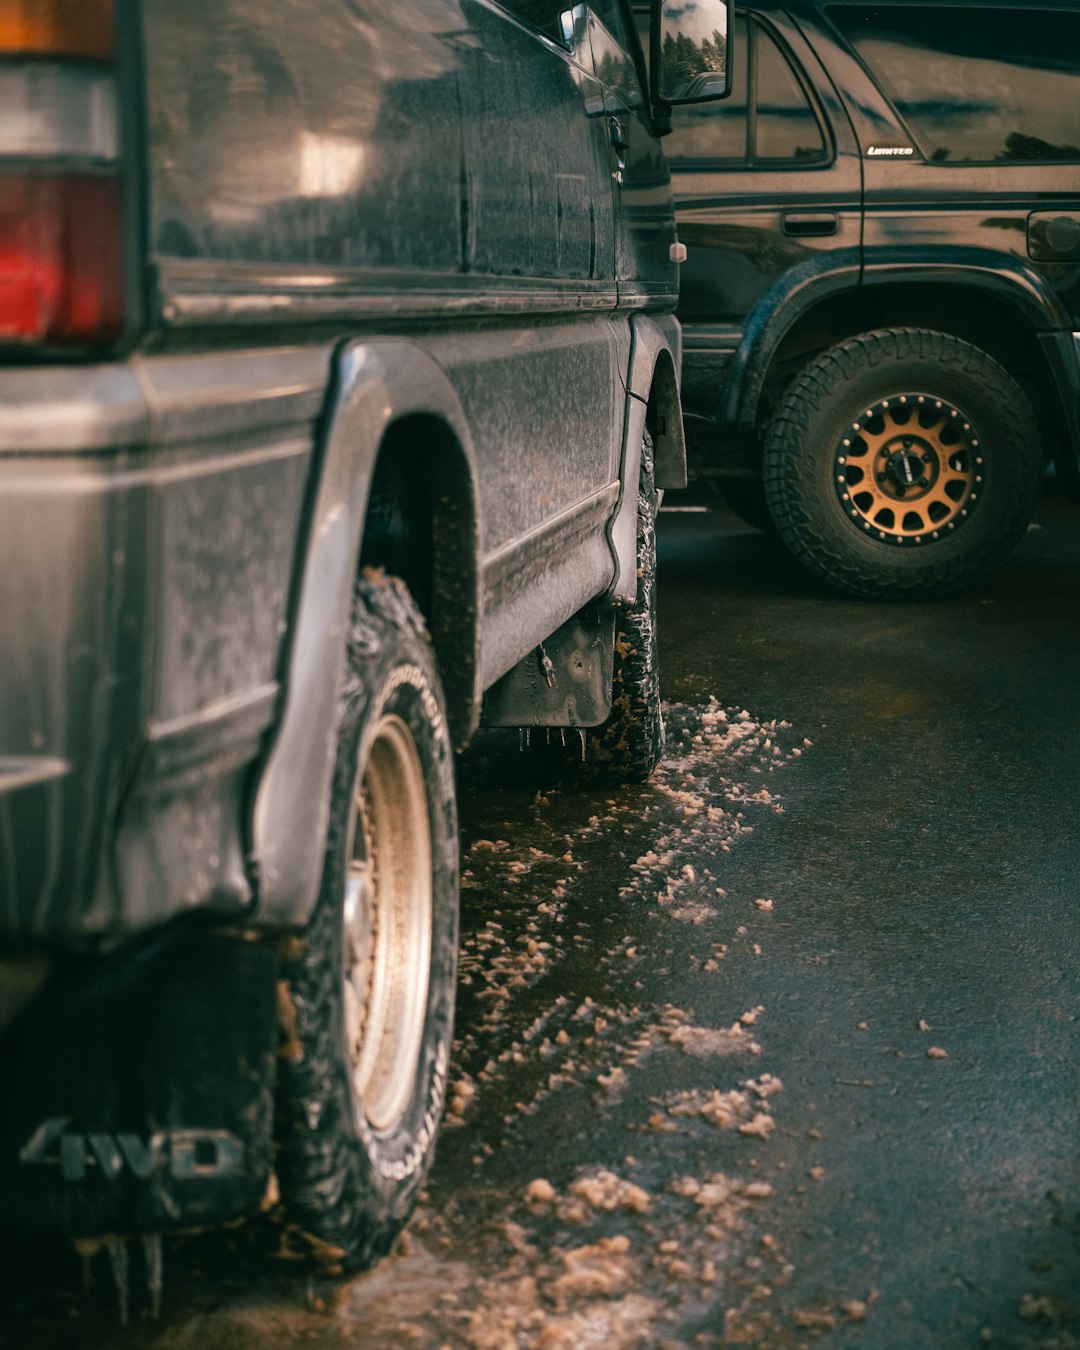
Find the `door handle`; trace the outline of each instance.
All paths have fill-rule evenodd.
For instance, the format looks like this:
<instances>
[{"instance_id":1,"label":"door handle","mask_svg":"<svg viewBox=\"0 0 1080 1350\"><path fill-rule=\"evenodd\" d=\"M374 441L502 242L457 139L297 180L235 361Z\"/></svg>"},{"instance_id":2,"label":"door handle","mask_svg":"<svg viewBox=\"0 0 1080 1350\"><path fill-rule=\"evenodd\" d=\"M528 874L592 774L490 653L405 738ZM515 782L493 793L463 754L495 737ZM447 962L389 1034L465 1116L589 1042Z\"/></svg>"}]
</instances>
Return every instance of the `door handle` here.
<instances>
[{"instance_id":1,"label":"door handle","mask_svg":"<svg viewBox=\"0 0 1080 1350\"><path fill-rule=\"evenodd\" d=\"M807 237L825 237L837 234L839 227L838 216L832 212L788 212L781 215L781 228L783 233L790 236Z\"/></svg>"},{"instance_id":2,"label":"door handle","mask_svg":"<svg viewBox=\"0 0 1080 1350\"><path fill-rule=\"evenodd\" d=\"M624 185L624 173L626 166L626 152L629 145L629 141L620 118L613 114L609 114L608 121L610 143L614 150L615 166L612 176L616 187L621 189Z\"/></svg>"}]
</instances>

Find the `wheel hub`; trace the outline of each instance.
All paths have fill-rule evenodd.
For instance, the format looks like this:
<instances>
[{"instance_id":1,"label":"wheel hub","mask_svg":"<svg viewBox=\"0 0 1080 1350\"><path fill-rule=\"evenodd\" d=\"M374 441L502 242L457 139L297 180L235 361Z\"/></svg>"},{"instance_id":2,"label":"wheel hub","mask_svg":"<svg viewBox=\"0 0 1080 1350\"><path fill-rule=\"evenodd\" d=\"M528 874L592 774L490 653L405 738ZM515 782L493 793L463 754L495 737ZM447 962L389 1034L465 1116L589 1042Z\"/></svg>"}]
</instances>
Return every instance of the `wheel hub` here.
<instances>
[{"instance_id":1,"label":"wheel hub","mask_svg":"<svg viewBox=\"0 0 1080 1350\"><path fill-rule=\"evenodd\" d=\"M915 446L910 438L905 438L901 448L886 451L885 480L884 486L888 485L899 490L898 496L902 499L908 490L914 488L925 488L928 484L928 472L934 461L932 455L920 447Z\"/></svg>"},{"instance_id":2,"label":"wheel hub","mask_svg":"<svg viewBox=\"0 0 1080 1350\"><path fill-rule=\"evenodd\" d=\"M980 438L971 420L953 405L927 394L910 393L891 396L869 407L847 429L837 445L834 458L834 481L841 506L852 525L875 540L896 545L927 545L948 536L969 519L981 496L985 469Z\"/></svg>"},{"instance_id":3,"label":"wheel hub","mask_svg":"<svg viewBox=\"0 0 1080 1350\"><path fill-rule=\"evenodd\" d=\"M388 1131L399 1125L413 1092L424 1029L430 971L432 892L432 849L423 772L411 733L401 718L384 714L376 727L363 775L354 792L354 843L344 898L343 968L345 1003L345 1024L355 1105L375 1131Z\"/></svg>"}]
</instances>

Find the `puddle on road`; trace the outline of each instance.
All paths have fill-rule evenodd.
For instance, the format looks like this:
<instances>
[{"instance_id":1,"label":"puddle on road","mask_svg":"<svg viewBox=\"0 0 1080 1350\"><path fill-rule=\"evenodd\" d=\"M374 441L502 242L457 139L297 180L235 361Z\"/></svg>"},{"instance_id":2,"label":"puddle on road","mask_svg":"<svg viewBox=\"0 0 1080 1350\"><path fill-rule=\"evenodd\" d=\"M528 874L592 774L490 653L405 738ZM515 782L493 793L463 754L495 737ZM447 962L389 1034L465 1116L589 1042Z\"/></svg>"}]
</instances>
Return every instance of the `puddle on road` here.
<instances>
[{"instance_id":1,"label":"puddle on road","mask_svg":"<svg viewBox=\"0 0 1080 1350\"><path fill-rule=\"evenodd\" d=\"M712 704L668 707L668 750L652 783L617 791L556 787L538 792L522 784L523 761L501 736L482 741L462 764L463 846L461 978L455 1063L438 1158L424 1201L395 1251L377 1270L342 1284L293 1273L261 1255L269 1241L259 1228L167 1243L163 1321L112 1331L100 1292L92 1305L62 1296L47 1314L31 1289L0 1345L220 1348L355 1344L430 1350L567 1350L782 1344L772 1296L791 1271L769 1224L776 1179L767 1141L783 1111L783 1084L768 1068L768 1008L724 1006L724 965L761 957L772 898L725 893L724 856L783 810L781 771L810 746L792 726ZM866 1307L854 1301L832 1323L861 1319ZM707 1004L714 1016L698 1021L698 1004Z\"/></svg>"},{"instance_id":2,"label":"puddle on road","mask_svg":"<svg viewBox=\"0 0 1080 1350\"><path fill-rule=\"evenodd\" d=\"M784 809L776 775L809 745L790 726L712 704L668 707L668 751L652 783L616 793L563 789L532 794L519 786L502 820L487 806L521 779L512 757L465 766L462 986L452 1108L430 1191L440 1230L453 1249L474 1248L475 1281L438 1327L419 1327L417 1344L485 1350L754 1343L772 1287L787 1277L788 1266L767 1221L773 1190L764 1156L782 1083L767 1071L766 1009L732 1006L716 1025L698 1023L689 986L707 980L715 1008L725 960L762 956L755 921L772 907L768 896L731 899L723 886L724 854ZM473 773L481 782L482 834L474 831Z\"/></svg>"}]
</instances>

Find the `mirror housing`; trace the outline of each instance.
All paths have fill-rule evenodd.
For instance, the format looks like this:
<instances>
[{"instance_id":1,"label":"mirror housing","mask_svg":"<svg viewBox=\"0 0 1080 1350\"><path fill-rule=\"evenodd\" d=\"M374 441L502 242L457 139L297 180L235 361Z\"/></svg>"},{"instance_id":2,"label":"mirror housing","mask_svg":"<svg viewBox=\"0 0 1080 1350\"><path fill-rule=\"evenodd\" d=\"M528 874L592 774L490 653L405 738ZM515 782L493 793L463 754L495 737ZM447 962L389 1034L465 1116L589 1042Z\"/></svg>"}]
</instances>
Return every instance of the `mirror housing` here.
<instances>
[{"instance_id":1,"label":"mirror housing","mask_svg":"<svg viewBox=\"0 0 1080 1350\"><path fill-rule=\"evenodd\" d=\"M661 114L672 106L713 101L727 96L730 91L729 37L733 29L734 0L651 0L650 31L650 84L654 108Z\"/></svg>"}]
</instances>

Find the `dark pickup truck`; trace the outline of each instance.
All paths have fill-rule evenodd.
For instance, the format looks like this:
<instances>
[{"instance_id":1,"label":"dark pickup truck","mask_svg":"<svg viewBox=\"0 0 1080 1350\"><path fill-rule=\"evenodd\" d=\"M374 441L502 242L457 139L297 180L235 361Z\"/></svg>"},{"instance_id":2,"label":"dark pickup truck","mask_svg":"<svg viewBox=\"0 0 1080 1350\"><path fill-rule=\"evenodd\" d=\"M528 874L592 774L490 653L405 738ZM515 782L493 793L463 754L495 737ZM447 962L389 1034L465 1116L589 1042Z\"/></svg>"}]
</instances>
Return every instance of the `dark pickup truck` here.
<instances>
[{"instance_id":1,"label":"dark pickup truck","mask_svg":"<svg viewBox=\"0 0 1080 1350\"><path fill-rule=\"evenodd\" d=\"M730 100L674 112L674 131L665 144L673 172L680 238L687 248L679 311L684 327L683 393L692 475L714 479L734 508L754 523L774 527L795 555L829 584L859 595L922 597L966 587L1002 559L1024 532L1049 458L1064 485L1076 491L1080 412L1080 5L1057 0L1032 5L986 0L925 4L888 0L754 0L737 10Z\"/></svg>"},{"instance_id":2,"label":"dark pickup truck","mask_svg":"<svg viewBox=\"0 0 1080 1350\"><path fill-rule=\"evenodd\" d=\"M453 753L482 724L586 728L588 757L621 778L647 775L663 747L652 616L656 487L684 483L674 207L660 136L675 103L724 95L728 4L653 2L655 29L681 56L647 75L629 4L494 0L21 0L0 14L0 1110L0 1224L118 1240L238 1216L278 1197L290 1222L350 1268L375 1260L405 1221L429 1165L446 1090L455 989L458 860Z\"/></svg>"}]
</instances>

